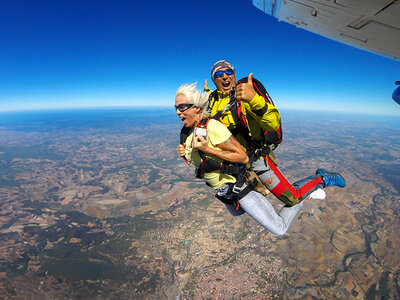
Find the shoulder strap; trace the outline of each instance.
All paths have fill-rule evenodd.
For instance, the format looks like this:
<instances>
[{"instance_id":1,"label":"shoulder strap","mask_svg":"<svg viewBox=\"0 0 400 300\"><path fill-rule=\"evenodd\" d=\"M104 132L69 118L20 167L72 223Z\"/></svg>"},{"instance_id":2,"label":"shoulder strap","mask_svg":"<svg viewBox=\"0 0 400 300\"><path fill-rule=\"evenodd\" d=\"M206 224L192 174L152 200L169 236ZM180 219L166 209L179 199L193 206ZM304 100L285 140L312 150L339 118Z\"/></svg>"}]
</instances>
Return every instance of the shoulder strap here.
<instances>
[{"instance_id":1,"label":"shoulder strap","mask_svg":"<svg viewBox=\"0 0 400 300\"><path fill-rule=\"evenodd\" d=\"M191 128L183 126L181 129L180 134L180 144L184 144L185 143L188 136L189 136L191 132Z\"/></svg>"},{"instance_id":2,"label":"shoulder strap","mask_svg":"<svg viewBox=\"0 0 400 300\"><path fill-rule=\"evenodd\" d=\"M217 119L219 120L222 115L228 111L232 109L236 102L235 89L236 85L235 85L232 90L230 94L230 99L227 105L221 110L220 110L214 115L212 117ZM217 100L218 102L218 93L216 89L215 94L215 99L213 103L214 104ZM235 121L236 123L236 120Z\"/></svg>"},{"instance_id":3,"label":"shoulder strap","mask_svg":"<svg viewBox=\"0 0 400 300\"><path fill-rule=\"evenodd\" d=\"M208 100L207 112L211 115L213 104L214 106L214 103L218 101L218 94L217 90L214 90L214 91L210 93Z\"/></svg>"},{"instance_id":4,"label":"shoulder strap","mask_svg":"<svg viewBox=\"0 0 400 300\"><path fill-rule=\"evenodd\" d=\"M210 119L211 119L210 117L206 117L202 119L201 119L198 125L198 126L201 125L206 128Z\"/></svg>"},{"instance_id":5,"label":"shoulder strap","mask_svg":"<svg viewBox=\"0 0 400 300\"><path fill-rule=\"evenodd\" d=\"M180 144L184 144L187 138L190 134L192 132L191 128L183 126L181 129L180 134ZM211 118L203 118L199 123L199 125L204 125L204 127L206 127L208 123Z\"/></svg>"}]
</instances>

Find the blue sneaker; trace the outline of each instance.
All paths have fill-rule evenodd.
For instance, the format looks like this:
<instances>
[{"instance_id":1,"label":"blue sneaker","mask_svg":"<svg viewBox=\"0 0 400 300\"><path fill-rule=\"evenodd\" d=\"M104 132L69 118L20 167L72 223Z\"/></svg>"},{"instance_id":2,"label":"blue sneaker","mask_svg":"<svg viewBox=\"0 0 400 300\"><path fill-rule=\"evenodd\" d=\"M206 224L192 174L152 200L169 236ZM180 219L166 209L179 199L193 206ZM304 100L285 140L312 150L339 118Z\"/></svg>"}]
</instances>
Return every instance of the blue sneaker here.
<instances>
[{"instance_id":1,"label":"blue sneaker","mask_svg":"<svg viewBox=\"0 0 400 300\"><path fill-rule=\"evenodd\" d=\"M346 182L342 175L339 174L339 173L327 171L326 169L320 168L318 170L317 168L316 175L318 176L322 176L322 178L324 182L325 187L332 186L344 187L346 186Z\"/></svg>"}]
</instances>

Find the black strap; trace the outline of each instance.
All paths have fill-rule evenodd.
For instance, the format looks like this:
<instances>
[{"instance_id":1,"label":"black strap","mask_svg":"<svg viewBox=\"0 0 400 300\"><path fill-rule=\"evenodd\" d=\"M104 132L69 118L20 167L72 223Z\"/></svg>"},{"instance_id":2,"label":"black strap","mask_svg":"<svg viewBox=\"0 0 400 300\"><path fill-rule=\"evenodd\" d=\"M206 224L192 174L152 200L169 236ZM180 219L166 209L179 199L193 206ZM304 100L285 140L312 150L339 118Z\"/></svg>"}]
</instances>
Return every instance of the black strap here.
<instances>
[{"instance_id":1,"label":"black strap","mask_svg":"<svg viewBox=\"0 0 400 300\"><path fill-rule=\"evenodd\" d=\"M195 171L195 177L199 179L203 179L204 177L204 171L203 173L200 169L196 168Z\"/></svg>"},{"instance_id":2,"label":"black strap","mask_svg":"<svg viewBox=\"0 0 400 300\"><path fill-rule=\"evenodd\" d=\"M255 179L242 190L239 189L242 187L246 180L246 176L244 172L242 172L238 177L236 182L235 184L229 183L228 184L228 190L226 194L232 196L232 199L228 199L224 197L217 194L214 196L222 202L226 204L230 204L235 206L236 210L238 210L240 206L239 200L243 198L257 187L258 183L257 179ZM235 191L238 190L237 192Z\"/></svg>"},{"instance_id":3,"label":"black strap","mask_svg":"<svg viewBox=\"0 0 400 300\"><path fill-rule=\"evenodd\" d=\"M252 191L257 187L258 183L256 179L255 179L242 190L238 193L232 193L232 197L233 197L238 200L242 199L244 197L250 192Z\"/></svg>"},{"instance_id":4,"label":"black strap","mask_svg":"<svg viewBox=\"0 0 400 300\"><path fill-rule=\"evenodd\" d=\"M215 171L221 169L222 165L223 164L219 162L207 156L206 156L204 152L200 150L198 150L198 153L202 161L199 166L198 169L200 172L210 172Z\"/></svg>"},{"instance_id":5,"label":"black strap","mask_svg":"<svg viewBox=\"0 0 400 300\"><path fill-rule=\"evenodd\" d=\"M248 153L249 160L248 164L252 165L260 156L268 156L271 152L272 151L269 145L263 145L262 146L254 149L249 152Z\"/></svg>"},{"instance_id":6,"label":"black strap","mask_svg":"<svg viewBox=\"0 0 400 300\"><path fill-rule=\"evenodd\" d=\"M208 100L208 104L207 111L211 115L212 108L215 102L217 102L219 99L217 90L214 90L209 96Z\"/></svg>"},{"instance_id":7,"label":"black strap","mask_svg":"<svg viewBox=\"0 0 400 300\"><path fill-rule=\"evenodd\" d=\"M210 118L206 117L204 118L202 118L199 123L198 126L201 125L206 125L208 122Z\"/></svg>"},{"instance_id":8,"label":"black strap","mask_svg":"<svg viewBox=\"0 0 400 300\"><path fill-rule=\"evenodd\" d=\"M190 127L186 127L184 125L181 129L180 136L180 144L182 144L183 145L186 141L187 137L189 136L191 132L191 128Z\"/></svg>"},{"instance_id":9,"label":"black strap","mask_svg":"<svg viewBox=\"0 0 400 300\"><path fill-rule=\"evenodd\" d=\"M254 184L248 185L242 190L241 189L244 184L245 184L247 176L247 172L245 169L237 178L237 182L231 185L230 184L227 194L231 195L235 199L239 200L249 193L252 190L254 190L255 186L252 185Z\"/></svg>"},{"instance_id":10,"label":"black strap","mask_svg":"<svg viewBox=\"0 0 400 300\"><path fill-rule=\"evenodd\" d=\"M244 165L237 164L226 162L228 161L224 161L220 170L221 173L227 174L231 175L235 177L239 175L244 167Z\"/></svg>"},{"instance_id":11,"label":"black strap","mask_svg":"<svg viewBox=\"0 0 400 300\"><path fill-rule=\"evenodd\" d=\"M257 116L261 117L267 112L268 108L268 104L266 102L265 104L261 109L257 110L253 110L253 111Z\"/></svg>"},{"instance_id":12,"label":"black strap","mask_svg":"<svg viewBox=\"0 0 400 300\"><path fill-rule=\"evenodd\" d=\"M219 170L221 174L226 174L234 176L235 178L241 173L245 170L244 165L237 163L232 163L225 161L221 163L213 159L208 157L203 153L202 154L204 155L204 159L201 155L201 157L203 161L202 162L196 170L196 177L201 178L205 177L204 176L198 177L199 174L202 173L210 172Z\"/></svg>"},{"instance_id":13,"label":"black strap","mask_svg":"<svg viewBox=\"0 0 400 300\"><path fill-rule=\"evenodd\" d=\"M236 101L235 92L235 87L234 87L231 92L230 96L230 100L226 106L221 110L217 111L215 115L211 116L214 118L219 120L223 114L224 114L228 111L232 111L232 109L235 105ZM216 90L211 94L214 99L213 106L215 102L219 101L218 91ZM212 109L211 106L211 102L209 99L209 104L210 114ZM235 122L236 124L236 119Z\"/></svg>"},{"instance_id":14,"label":"black strap","mask_svg":"<svg viewBox=\"0 0 400 300\"><path fill-rule=\"evenodd\" d=\"M218 120L227 112L230 111L234 122L234 128L229 127L228 129L231 131L232 135L236 137L239 135L243 137L247 143L248 147L253 147L255 139L251 137L250 132L248 127L241 123L238 112L238 108L242 103L236 99L236 84L232 89L230 95L230 99L228 103L224 109L217 111L214 115L210 116ZM219 101L218 91L216 90L210 93L208 106L207 110L211 112L213 106L215 102Z\"/></svg>"}]
</instances>

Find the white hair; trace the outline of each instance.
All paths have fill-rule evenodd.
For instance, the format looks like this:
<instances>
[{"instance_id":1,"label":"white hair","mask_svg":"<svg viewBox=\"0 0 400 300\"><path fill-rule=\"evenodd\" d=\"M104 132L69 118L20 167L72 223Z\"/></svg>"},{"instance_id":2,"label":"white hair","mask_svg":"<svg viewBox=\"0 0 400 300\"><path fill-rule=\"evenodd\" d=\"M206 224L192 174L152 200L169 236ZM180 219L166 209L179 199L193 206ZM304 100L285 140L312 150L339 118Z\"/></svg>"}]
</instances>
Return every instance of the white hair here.
<instances>
[{"instance_id":1,"label":"white hair","mask_svg":"<svg viewBox=\"0 0 400 300\"><path fill-rule=\"evenodd\" d=\"M197 81L196 83L186 84L181 85L178 89L176 93L176 97L180 95L184 96L187 100L189 104L193 104L196 108L197 107L201 108L201 116L203 117L207 117L208 115L207 111L208 105L209 94L205 93L201 94L196 88Z\"/></svg>"}]
</instances>

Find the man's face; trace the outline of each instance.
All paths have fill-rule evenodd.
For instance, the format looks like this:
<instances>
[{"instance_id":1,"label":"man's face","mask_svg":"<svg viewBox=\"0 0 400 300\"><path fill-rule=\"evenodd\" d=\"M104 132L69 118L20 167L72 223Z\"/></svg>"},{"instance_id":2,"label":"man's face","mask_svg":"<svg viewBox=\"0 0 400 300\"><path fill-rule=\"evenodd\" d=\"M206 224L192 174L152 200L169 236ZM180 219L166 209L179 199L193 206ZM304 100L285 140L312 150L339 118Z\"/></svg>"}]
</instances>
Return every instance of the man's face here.
<instances>
[{"instance_id":1,"label":"man's face","mask_svg":"<svg viewBox=\"0 0 400 300\"><path fill-rule=\"evenodd\" d=\"M233 75L228 75L225 73L223 73L221 77L215 78L214 76L213 81L217 89L218 90L224 93L230 93L230 92L234 86L236 81L235 77L235 73L231 74ZM227 70L231 70L228 68L220 68L216 73Z\"/></svg>"}]
</instances>

